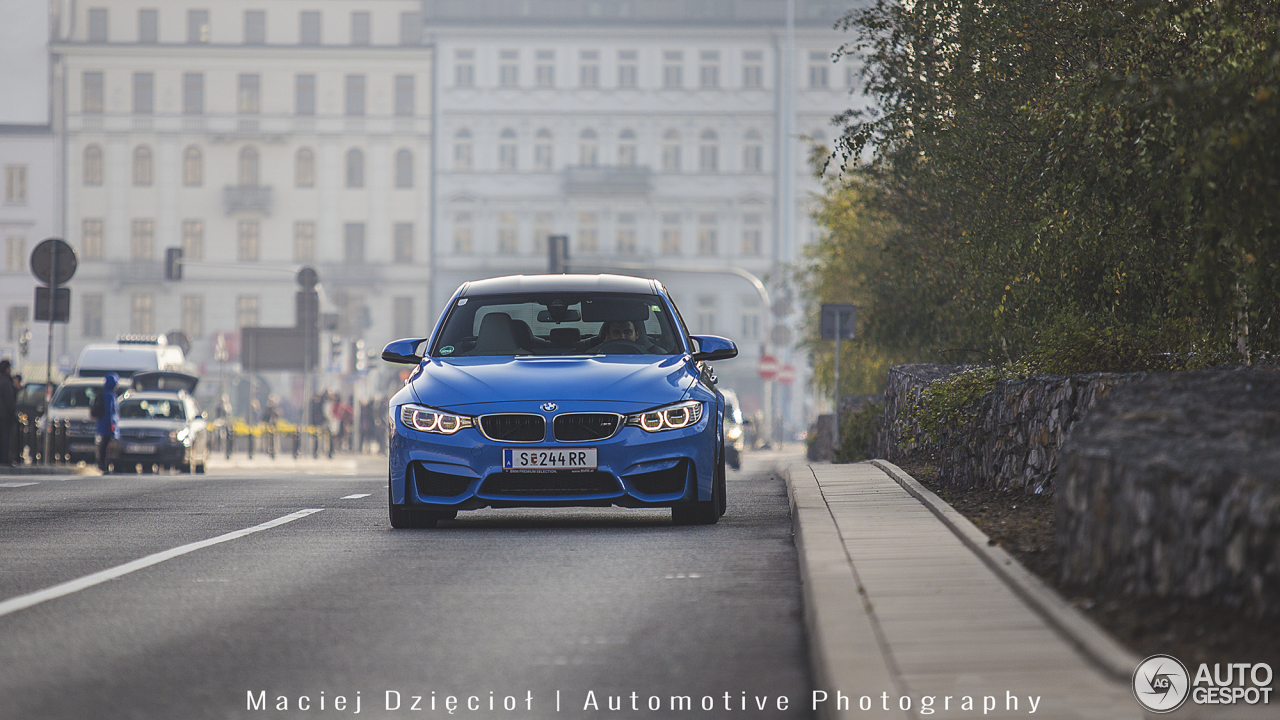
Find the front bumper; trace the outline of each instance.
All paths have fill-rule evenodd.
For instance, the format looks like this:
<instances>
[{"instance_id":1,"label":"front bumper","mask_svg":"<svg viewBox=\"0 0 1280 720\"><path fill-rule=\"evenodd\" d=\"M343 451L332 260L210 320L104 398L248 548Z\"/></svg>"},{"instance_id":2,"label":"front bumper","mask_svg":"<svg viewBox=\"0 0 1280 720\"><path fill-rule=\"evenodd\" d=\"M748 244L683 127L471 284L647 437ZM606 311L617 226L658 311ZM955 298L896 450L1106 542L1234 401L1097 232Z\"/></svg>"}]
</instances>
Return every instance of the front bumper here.
<instances>
[{"instance_id":1,"label":"front bumper","mask_svg":"<svg viewBox=\"0 0 1280 720\"><path fill-rule=\"evenodd\" d=\"M478 428L465 429L447 436L411 430L401 422L397 408L391 437L389 466L391 502L450 510L467 510L488 507L552 507L581 506L668 507L684 502L710 499L716 459L715 406L705 403L701 421L687 428L650 433L638 427L623 426L609 439L595 441L518 443L495 441L484 436ZM503 449L510 448L521 450L550 449L569 451L587 447L597 448L597 468L593 471L515 472L503 469ZM608 410L597 404L565 402L556 413L542 413L533 405L518 408L506 402L500 411L543 414L549 427L555 414Z\"/></svg>"}]
</instances>

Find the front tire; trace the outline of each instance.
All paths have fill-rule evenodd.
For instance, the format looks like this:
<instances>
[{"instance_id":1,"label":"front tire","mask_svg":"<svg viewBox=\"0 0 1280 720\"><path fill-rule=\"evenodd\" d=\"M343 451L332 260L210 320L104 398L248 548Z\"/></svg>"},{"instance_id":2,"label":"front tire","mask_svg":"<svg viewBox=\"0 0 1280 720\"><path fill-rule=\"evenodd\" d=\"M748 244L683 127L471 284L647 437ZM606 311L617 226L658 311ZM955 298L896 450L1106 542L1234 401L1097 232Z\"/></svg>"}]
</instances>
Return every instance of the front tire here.
<instances>
[{"instance_id":1,"label":"front tire","mask_svg":"<svg viewBox=\"0 0 1280 720\"><path fill-rule=\"evenodd\" d=\"M389 478L388 485L388 511L390 525L396 529L425 529L437 527L439 520L447 520L456 518L457 510L431 510L406 504L398 505L393 503Z\"/></svg>"},{"instance_id":2,"label":"front tire","mask_svg":"<svg viewBox=\"0 0 1280 720\"><path fill-rule=\"evenodd\" d=\"M707 525L716 524L723 513L726 502L724 497L723 458L717 464L717 472L712 484L712 497L706 501L692 501L672 506L672 522L676 525Z\"/></svg>"}]
</instances>

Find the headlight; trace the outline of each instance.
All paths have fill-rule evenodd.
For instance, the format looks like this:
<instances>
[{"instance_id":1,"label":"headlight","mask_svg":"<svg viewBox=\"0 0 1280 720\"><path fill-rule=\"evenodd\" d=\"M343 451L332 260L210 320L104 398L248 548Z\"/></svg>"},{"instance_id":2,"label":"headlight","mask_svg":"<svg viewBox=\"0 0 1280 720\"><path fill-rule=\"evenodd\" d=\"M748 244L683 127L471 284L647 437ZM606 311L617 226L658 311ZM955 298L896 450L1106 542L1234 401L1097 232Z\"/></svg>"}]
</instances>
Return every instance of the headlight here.
<instances>
[{"instance_id":1,"label":"headlight","mask_svg":"<svg viewBox=\"0 0 1280 720\"><path fill-rule=\"evenodd\" d=\"M412 429L424 432L447 435L453 434L462 429L473 427L473 418L447 413L423 406L411 405L403 405L401 409L400 417L403 424Z\"/></svg>"},{"instance_id":2,"label":"headlight","mask_svg":"<svg viewBox=\"0 0 1280 720\"><path fill-rule=\"evenodd\" d=\"M698 401L687 401L646 412L627 416L626 425L639 427L648 432L656 432L687 427L695 424L700 420L702 413L702 403Z\"/></svg>"},{"instance_id":3,"label":"headlight","mask_svg":"<svg viewBox=\"0 0 1280 720\"><path fill-rule=\"evenodd\" d=\"M741 426L733 426L728 430L726 434L728 438L732 440L736 440L742 436L743 432Z\"/></svg>"}]
</instances>

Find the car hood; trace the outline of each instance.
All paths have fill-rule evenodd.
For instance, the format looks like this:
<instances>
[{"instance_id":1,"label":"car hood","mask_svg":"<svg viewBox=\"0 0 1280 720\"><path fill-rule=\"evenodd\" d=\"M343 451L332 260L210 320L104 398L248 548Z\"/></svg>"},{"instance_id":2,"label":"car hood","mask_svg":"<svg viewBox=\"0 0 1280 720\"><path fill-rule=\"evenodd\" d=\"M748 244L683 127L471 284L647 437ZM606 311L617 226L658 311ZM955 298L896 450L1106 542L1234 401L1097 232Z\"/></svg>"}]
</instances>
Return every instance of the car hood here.
<instances>
[{"instance_id":1,"label":"car hood","mask_svg":"<svg viewBox=\"0 0 1280 720\"><path fill-rule=\"evenodd\" d=\"M420 403L443 409L458 409L471 405L510 401L605 401L632 405L638 410L681 400L696 379L697 372L688 356L601 355L597 356L515 357L427 358L411 379L411 389Z\"/></svg>"}]
</instances>

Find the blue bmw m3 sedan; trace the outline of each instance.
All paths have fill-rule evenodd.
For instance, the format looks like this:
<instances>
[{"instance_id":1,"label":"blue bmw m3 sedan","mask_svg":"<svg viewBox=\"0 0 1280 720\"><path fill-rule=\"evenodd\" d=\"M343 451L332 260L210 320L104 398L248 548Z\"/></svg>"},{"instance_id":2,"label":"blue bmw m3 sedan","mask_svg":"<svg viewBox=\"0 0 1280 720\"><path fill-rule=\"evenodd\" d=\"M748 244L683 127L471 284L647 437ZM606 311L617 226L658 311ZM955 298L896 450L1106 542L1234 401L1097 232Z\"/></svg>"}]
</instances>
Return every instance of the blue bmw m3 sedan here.
<instances>
[{"instance_id":1,"label":"blue bmw m3 sedan","mask_svg":"<svg viewBox=\"0 0 1280 720\"><path fill-rule=\"evenodd\" d=\"M429 338L409 338L389 343L381 354L384 361L417 365L408 382L390 401L389 517L393 528L429 528L461 511L483 508L596 506L669 507L675 524L714 524L725 511L724 403L707 362L737 356L735 343L719 336L691 335L664 287L656 280L620 276L567 274L503 277L465 283L453 295Z\"/></svg>"}]
</instances>

